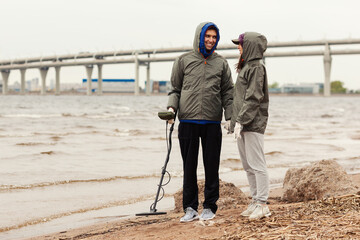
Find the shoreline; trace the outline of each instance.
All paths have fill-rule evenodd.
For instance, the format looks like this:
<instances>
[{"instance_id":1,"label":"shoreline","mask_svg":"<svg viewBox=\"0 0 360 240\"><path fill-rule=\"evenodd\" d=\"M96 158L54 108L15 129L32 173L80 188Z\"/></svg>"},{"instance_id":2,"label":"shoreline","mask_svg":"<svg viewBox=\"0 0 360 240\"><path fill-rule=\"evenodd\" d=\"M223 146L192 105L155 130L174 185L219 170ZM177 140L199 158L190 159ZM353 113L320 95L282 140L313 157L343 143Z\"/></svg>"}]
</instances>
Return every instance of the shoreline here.
<instances>
[{"instance_id":1,"label":"shoreline","mask_svg":"<svg viewBox=\"0 0 360 240\"><path fill-rule=\"evenodd\" d=\"M3 97L1 118L3 122L0 134L7 141L2 141L4 160L3 176L5 188L14 183L26 189L3 191L1 199L3 213L0 238L12 240L49 234L120 219L119 215L132 215L148 210L153 201L159 179L159 172L166 154L166 134L164 122L158 119L156 112L161 110L167 96L119 96L87 97L75 96L44 96L15 96ZM360 173L359 122L360 105L356 101L359 97L287 97L275 96L269 109L271 117L265 138L265 151L272 188L281 187L286 171L291 168L300 168L321 160L333 160L340 164L348 173ZM219 176L225 182L232 183L244 192L248 192L246 173L243 171L233 135L223 135L221 162ZM168 169L172 176L171 183L165 187L168 205L164 200L157 205L158 211L168 211L173 208L172 194L182 187L182 171L181 156L175 131L173 137L173 147ZM34 186L61 181L67 184L54 185L32 189ZM199 179L205 177L199 154ZM223 199L227 193L221 195L221 203L232 203ZM236 217L233 213L222 218ZM135 204L129 204L133 199L137 199ZM110 209L108 204L117 206ZM102 208L93 212L92 208ZM241 210L246 206L238 206ZM148 200L149 204L141 200Z\"/></svg>"},{"instance_id":2,"label":"shoreline","mask_svg":"<svg viewBox=\"0 0 360 240\"><path fill-rule=\"evenodd\" d=\"M332 220L337 221L339 217L336 212L329 214L329 210L323 206L324 200L305 202L289 203L281 201L283 189L281 188L270 189L269 200L269 207L273 216L259 220L251 221L239 215L247 206L243 205L237 205L230 209L220 210L216 213L216 218L207 222L199 221L195 221L188 223L180 223L179 220L183 213L176 213L172 210L165 215L149 216L131 216L127 219L113 220L97 224L29 238L25 238L22 240L35 240L76 239L99 240L131 239L135 240L150 239L157 239L161 240L170 239L240 239L244 237L247 233L251 233L256 240L260 235L262 239L273 239L275 232L279 233L278 237L282 237L286 236L297 239L305 239L311 236L315 236L319 231L321 237L334 236L332 232L336 231L337 236L345 236L348 232L352 232L352 237L360 236L360 229L358 229L360 222L360 214L352 211L342 213L341 218L345 220L345 225L342 227L343 231L339 231L337 225L341 225L339 222L333 225L324 223L326 219L330 224ZM355 185L360 186L360 173L355 174L348 174ZM349 195L337 197L339 200L353 197L357 202L360 210L360 195ZM327 211L323 216L320 211L313 215L311 211L314 207L323 208ZM285 231L290 228L293 228L293 232L297 230L302 231L302 234L294 235ZM293 219L293 214L300 214L301 219ZM336 203L336 197L330 203ZM307 212L306 218L301 212ZM321 221L318 223L315 221L318 217ZM305 227L309 227L308 231L303 231ZM280 222L287 221L287 225ZM324 235L326 231L331 235Z\"/></svg>"},{"instance_id":3,"label":"shoreline","mask_svg":"<svg viewBox=\"0 0 360 240\"><path fill-rule=\"evenodd\" d=\"M40 91L36 91L32 92L26 92L25 94L21 94L18 92L9 92L6 94L0 94L0 96L28 96L26 95L34 96L74 96L72 95L79 96L88 96L86 92L68 91L64 91L57 95L53 92L52 91L48 91L43 95L42 95ZM137 95L133 92L105 92L104 91L102 95L99 95L95 92L90 95L91 96L146 96L148 95L144 92L141 92ZM324 95L320 93L316 94L296 93L269 93L270 96L275 96L298 97L324 97ZM332 96L341 97L360 97L360 93L332 93L330 97ZM150 96L166 96L169 94L166 92L159 92L157 93L150 93L149 97Z\"/></svg>"}]
</instances>

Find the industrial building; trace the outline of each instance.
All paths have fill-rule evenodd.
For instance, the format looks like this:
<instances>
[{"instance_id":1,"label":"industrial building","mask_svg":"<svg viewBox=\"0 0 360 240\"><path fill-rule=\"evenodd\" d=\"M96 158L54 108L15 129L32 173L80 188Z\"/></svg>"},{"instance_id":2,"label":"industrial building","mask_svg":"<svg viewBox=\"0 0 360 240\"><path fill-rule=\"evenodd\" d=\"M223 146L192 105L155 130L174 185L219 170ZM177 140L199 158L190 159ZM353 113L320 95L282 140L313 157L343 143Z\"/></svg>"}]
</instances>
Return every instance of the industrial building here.
<instances>
[{"instance_id":1,"label":"industrial building","mask_svg":"<svg viewBox=\"0 0 360 240\"><path fill-rule=\"evenodd\" d=\"M109 93L134 93L135 85L135 79L103 79L102 82L102 88L104 93L108 92ZM92 79L91 85L92 91L93 92L97 92L98 86L98 79ZM87 79L82 79L82 89L86 90L87 86Z\"/></svg>"},{"instance_id":2,"label":"industrial building","mask_svg":"<svg viewBox=\"0 0 360 240\"><path fill-rule=\"evenodd\" d=\"M134 93L135 85L135 79L103 79L103 85L102 83L103 92L106 93ZM155 93L167 93L171 90L171 85L170 81L155 81L151 80L150 85L150 92ZM92 88L92 92L97 92L98 86L98 79L92 79L91 88ZM82 79L82 87L78 90L81 91L86 91L87 85L87 79ZM146 86L146 81L145 83L145 88Z\"/></svg>"},{"instance_id":3,"label":"industrial building","mask_svg":"<svg viewBox=\"0 0 360 240\"><path fill-rule=\"evenodd\" d=\"M171 88L171 83L170 81L166 81L162 80L164 81L151 81L151 87L150 92L155 93L166 93L170 92ZM146 87L146 83L145 81L145 85Z\"/></svg>"},{"instance_id":4,"label":"industrial building","mask_svg":"<svg viewBox=\"0 0 360 240\"><path fill-rule=\"evenodd\" d=\"M322 83L302 83L300 84L286 84L280 87L276 88L269 88L269 93L277 93L296 94L318 94L322 92L324 87L324 84Z\"/></svg>"},{"instance_id":5,"label":"industrial building","mask_svg":"<svg viewBox=\"0 0 360 240\"><path fill-rule=\"evenodd\" d=\"M320 85L318 84L305 83L297 85L291 84L285 85L280 88L282 89L281 92L284 93L291 93L310 94L319 94L320 92Z\"/></svg>"}]
</instances>

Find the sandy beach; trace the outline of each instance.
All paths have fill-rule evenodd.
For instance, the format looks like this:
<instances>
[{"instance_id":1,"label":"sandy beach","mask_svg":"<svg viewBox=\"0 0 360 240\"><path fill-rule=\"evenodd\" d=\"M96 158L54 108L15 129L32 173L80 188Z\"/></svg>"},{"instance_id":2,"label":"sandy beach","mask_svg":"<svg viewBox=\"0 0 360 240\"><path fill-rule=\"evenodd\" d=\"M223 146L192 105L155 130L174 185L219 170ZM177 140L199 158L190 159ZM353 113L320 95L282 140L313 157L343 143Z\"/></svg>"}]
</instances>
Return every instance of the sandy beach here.
<instances>
[{"instance_id":1,"label":"sandy beach","mask_svg":"<svg viewBox=\"0 0 360 240\"><path fill-rule=\"evenodd\" d=\"M281 202L282 188L271 189L269 201L269 206L272 213L271 217L255 221L251 221L239 215L247 207L244 205L237 205L225 210L219 210L214 219L206 222L202 221L196 221L188 223L180 223L179 219L184 214L171 211L164 215L145 217L134 217L124 220L115 220L104 223L66 231L54 233L28 239L28 240L79 239L95 240L130 239L136 240L151 239L225 239L229 240L242 239L360 239L360 197L359 193L346 195L332 198L315 201L292 203ZM360 174L349 175L354 183L360 187Z\"/></svg>"}]
</instances>

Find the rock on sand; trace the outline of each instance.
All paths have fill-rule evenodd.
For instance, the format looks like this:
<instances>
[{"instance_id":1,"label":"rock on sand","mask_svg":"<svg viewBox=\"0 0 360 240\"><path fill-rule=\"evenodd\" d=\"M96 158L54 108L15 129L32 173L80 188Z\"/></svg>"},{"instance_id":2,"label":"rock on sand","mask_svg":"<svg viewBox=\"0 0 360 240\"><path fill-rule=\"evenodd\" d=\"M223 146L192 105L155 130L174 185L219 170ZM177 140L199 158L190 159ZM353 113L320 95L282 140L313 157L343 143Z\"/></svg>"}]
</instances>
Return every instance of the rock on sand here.
<instances>
[{"instance_id":1,"label":"rock on sand","mask_svg":"<svg viewBox=\"0 0 360 240\"><path fill-rule=\"evenodd\" d=\"M312 200L316 200L329 197L356 193L358 188L351 180L343 168L338 163L333 160L323 160L299 169L289 169L286 174L283 185L283 194L282 199L289 202L298 202Z\"/></svg>"}]
</instances>

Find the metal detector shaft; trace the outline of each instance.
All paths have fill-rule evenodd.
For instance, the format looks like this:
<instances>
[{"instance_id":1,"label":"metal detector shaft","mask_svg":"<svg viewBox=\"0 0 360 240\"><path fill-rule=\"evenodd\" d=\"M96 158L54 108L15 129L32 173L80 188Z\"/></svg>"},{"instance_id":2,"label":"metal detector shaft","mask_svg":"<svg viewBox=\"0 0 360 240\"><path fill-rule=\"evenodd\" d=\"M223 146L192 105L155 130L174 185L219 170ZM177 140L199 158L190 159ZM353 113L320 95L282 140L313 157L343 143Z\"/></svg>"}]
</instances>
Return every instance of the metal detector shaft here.
<instances>
[{"instance_id":1,"label":"metal detector shaft","mask_svg":"<svg viewBox=\"0 0 360 240\"><path fill-rule=\"evenodd\" d=\"M164 177L164 176L166 172L167 165L169 161L171 149L172 147L172 140L171 136L174 128L174 123L173 123L170 128L169 133L169 143L167 155L164 165L162 169L162 171L160 181L159 183L157 192L154 203L150 208L151 213L152 212L156 212L156 206L158 201L159 195L161 190Z\"/></svg>"},{"instance_id":2,"label":"metal detector shaft","mask_svg":"<svg viewBox=\"0 0 360 240\"><path fill-rule=\"evenodd\" d=\"M167 185L170 181L171 177L169 172L166 170L168 162L169 162L170 154L172 146L172 141L171 137L174 127L174 125L176 117L176 111L175 113L171 112L159 112L158 115L162 120L166 120L166 138L168 138L167 143L168 150L165 162L163 167L159 184L154 203L150 206L150 212L140 213L136 214L136 216L142 216L157 215L166 214L166 212L157 212L156 206L159 201L164 197L165 193L163 186ZM171 125L168 137L167 135L168 123L169 125L168 120L172 120L170 119L174 119L174 121ZM167 183L163 184L163 181L165 173L168 173L169 177L169 179ZM160 193L161 189L163 191L163 195L159 198Z\"/></svg>"}]
</instances>

